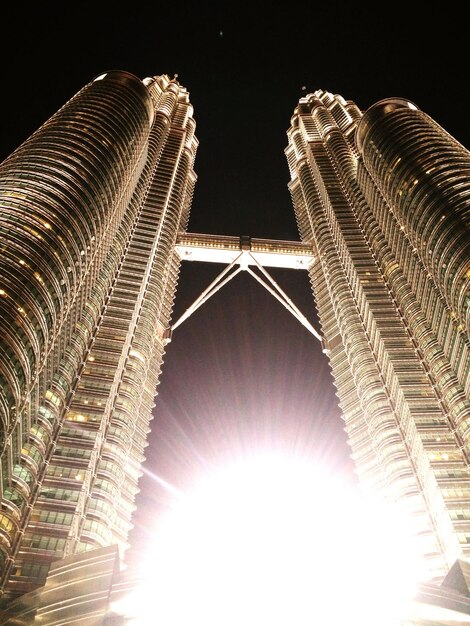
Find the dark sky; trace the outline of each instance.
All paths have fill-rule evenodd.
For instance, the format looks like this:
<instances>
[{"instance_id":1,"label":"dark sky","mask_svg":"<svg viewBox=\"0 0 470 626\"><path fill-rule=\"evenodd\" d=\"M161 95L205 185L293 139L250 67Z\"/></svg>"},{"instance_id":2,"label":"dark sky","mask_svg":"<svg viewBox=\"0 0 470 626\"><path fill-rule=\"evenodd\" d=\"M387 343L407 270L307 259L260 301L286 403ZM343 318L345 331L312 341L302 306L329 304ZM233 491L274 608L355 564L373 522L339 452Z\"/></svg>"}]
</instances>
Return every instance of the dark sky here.
<instances>
[{"instance_id":1,"label":"dark sky","mask_svg":"<svg viewBox=\"0 0 470 626\"><path fill-rule=\"evenodd\" d=\"M300 97L319 88L340 94L365 109L383 97L400 96L410 99L468 147L468 22L459 3L449 2L435 10L430 3L398 2L380 4L372 12L365 2L286 2L279 7L251 3L249 11L237 3L198 4L144 7L139 2L117 11L115 4L79 5L61 10L39 2L25 8L19 2L3 10L0 158L4 158L84 85L104 70L125 69L142 78L159 74L176 75L189 92L194 107L199 145L195 167L198 178L189 225L189 231L281 239L299 239L288 189L288 172L284 151L291 115ZM335 471L353 476L329 368L316 339L254 280L245 274L238 276L178 328L166 351L146 468L182 489L209 465L231 454L268 446L285 447L315 455ZM216 264L183 263L175 305L174 322L223 268ZM317 325L307 274L293 270L269 271L313 325ZM164 491L152 479L143 479L134 541L138 544L152 512L165 501Z\"/></svg>"}]
</instances>

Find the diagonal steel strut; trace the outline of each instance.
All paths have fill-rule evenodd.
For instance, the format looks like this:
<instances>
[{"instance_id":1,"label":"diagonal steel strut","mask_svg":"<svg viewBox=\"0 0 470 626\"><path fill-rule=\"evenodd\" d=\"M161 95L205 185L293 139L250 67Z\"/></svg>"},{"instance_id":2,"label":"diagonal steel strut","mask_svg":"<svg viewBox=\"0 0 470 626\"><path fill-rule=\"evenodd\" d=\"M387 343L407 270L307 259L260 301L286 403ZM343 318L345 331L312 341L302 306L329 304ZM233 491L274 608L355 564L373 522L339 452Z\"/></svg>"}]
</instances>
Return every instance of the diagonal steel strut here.
<instances>
[{"instance_id":1,"label":"diagonal steel strut","mask_svg":"<svg viewBox=\"0 0 470 626\"><path fill-rule=\"evenodd\" d=\"M270 293L284 305L300 322L305 327L320 341L322 341L322 337L315 329L308 320L300 311L261 264L249 253L256 265L269 281L274 288L272 288L259 276L248 267L246 269L260 284L264 286L269 293Z\"/></svg>"},{"instance_id":2,"label":"diagonal steel strut","mask_svg":"<svg viewBox=\"0 0 470 626\"><path fill-rule=\"evenodd\" d=\"M312 334L322 343L322 337L315 329L290 299L266 270L248 250L242 250L238 256L227 266L223 270L171 327L171 332L175 329L211 297L241 271L245 270L252 276L295 317ZM264 280L249 267L248 256L253 260L255 264L266 278L268 282ZM227 277L228 272L237 264L240 266Z\"/></svg>"},{"instance_id":3,"label":"diagonal steel strut","mask_svg":"<svg viewBox=\"0 0 470 626\"><path fill-rule=\"evenodd\" d=\"M240 258L244 254L241 252L214 280L201 294L187 310L183 314L176 323L172 325L171 330L172 331L176 328L206 301L227 283L237 274L242 270L242 265L223 281L221 279L238 263Z\"/></svg>"}]
</instances>

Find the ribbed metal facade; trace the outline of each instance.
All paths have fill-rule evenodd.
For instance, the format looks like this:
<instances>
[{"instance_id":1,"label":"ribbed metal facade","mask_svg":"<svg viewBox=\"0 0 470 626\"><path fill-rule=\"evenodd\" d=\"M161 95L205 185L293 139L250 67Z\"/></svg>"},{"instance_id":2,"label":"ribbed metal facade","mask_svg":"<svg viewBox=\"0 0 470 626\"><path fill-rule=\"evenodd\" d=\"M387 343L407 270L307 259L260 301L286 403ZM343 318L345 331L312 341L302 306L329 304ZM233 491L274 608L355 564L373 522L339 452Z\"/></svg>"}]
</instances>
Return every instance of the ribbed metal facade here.
<instances>
[{"instance_id":1,"label":"ribbed metal facade","mask_svg":"<svg viewBox=\"0 0 470 626\"><path fill-rule=\"evenodd\" d=\"M414 104L398 97L384 100L362 113L355 104L321 89L301 99L291 120L286 151L291 177L290 188L302 241L313 243L318 260L309 274L346 430L359 479L364 488L393 501L413 518L421 553L428 559L429 581L440 581L457 559L470 557L470 382L469 323L470 301L470 153Z\"/></svg>"},{"instance_id":2,"label":"ribbed metal facade","mask_svg":"<svg viewBox=\"0 0 470 626\"><path fill-rule=\"evenodd\" d=\"M91 81L0 165L0 414L2 465L1 469L0 556L1 587L6 589L6 597L20 594L44 584L51 561L102 546L117 544L122 554L127 548L127 541L166 340L180 264L175 248L177 233L186 229L196 176L193 169L197 143L188 91L165 75L143 80L119 71L104 74Z\"/></svg>"}]
</instances>

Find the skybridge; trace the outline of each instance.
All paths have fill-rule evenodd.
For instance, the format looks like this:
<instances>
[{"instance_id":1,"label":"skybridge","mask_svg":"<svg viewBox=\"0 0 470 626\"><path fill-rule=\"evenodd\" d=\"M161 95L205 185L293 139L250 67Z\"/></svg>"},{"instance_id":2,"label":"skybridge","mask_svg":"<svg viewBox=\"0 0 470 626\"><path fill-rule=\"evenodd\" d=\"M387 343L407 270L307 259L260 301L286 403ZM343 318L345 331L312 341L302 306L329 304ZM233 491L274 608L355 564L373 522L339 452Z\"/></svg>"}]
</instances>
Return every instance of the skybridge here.
<instances>
[{"instance_id":1,"label":"skybridge","mask_svg":"<svg viewBox=\"0 0 470 626\"><path fill-rule=\"evenodd\" d=\"M171 338L171 332L175 329L206 301L240 272L245 270L256 280L311 332L318 340L323 341L321 336L267 271L266 267L309 270L315 261L312 245L310 243L254 238L247 236L238 237L190 233L180 233L174 248L182 261L197 261L224 264L225 268L171 327L169 339Z\"/></svg>"}]
</instances>

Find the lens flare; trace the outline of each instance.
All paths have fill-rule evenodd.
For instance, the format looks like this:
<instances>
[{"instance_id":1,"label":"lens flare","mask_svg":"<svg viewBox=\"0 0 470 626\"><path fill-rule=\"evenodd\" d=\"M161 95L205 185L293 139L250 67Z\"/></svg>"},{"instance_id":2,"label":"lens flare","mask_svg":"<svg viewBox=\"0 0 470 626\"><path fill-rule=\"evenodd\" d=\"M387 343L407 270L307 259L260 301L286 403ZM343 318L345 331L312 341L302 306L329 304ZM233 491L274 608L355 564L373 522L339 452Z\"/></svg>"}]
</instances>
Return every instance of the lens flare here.
<instances>
[{"instance_id":1,"label":"lens flare","mask_svg":"<svg viewBox=\"0 0 470 626\"><path fill-rule=\"evenodd\" d=\"M328 626L347 624L354 626L398 625L407 601L411 599L420 575L407 525L393 508L368 501L357 492L309 461L280 454L260 454L216 469L180 498L156 526L154 545L149 547L142 565L145 569L144 583L129 600L134 619L128 623L143 625L182 626L188 624L210 626L258 626L262 624L308 626L317 623Z\"/></svg>"}]
</instances>

